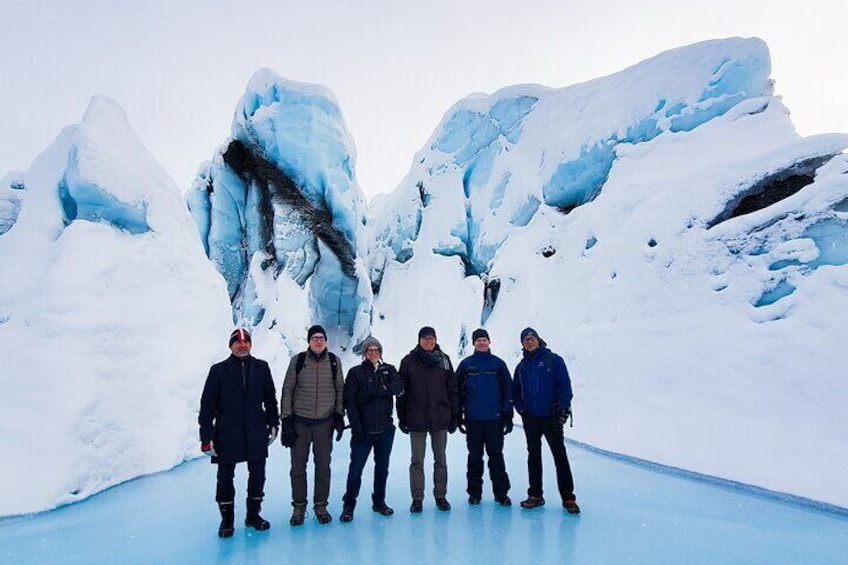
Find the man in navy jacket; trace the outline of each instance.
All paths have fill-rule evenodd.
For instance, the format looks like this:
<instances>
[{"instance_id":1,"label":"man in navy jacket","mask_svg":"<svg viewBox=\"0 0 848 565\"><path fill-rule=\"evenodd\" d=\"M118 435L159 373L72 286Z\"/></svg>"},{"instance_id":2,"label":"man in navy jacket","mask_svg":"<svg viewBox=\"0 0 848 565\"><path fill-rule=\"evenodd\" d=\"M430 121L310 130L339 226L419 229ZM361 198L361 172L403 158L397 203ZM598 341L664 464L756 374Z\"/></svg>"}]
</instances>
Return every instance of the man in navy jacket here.
<instances>
[{"instance_id":1,"label":"man in navy jacket","mask_svg":"<svg viewBox=\"0 0 848 565\"><path fill-rule=\"evenodd\" d=\"M473 354L462 361L456 370L461 410L460 422L464 422L465 431L461 425L460 430L467 434L468 459L467 464L467 489L469 504L476 505L481 502L483 478L483 459L484 447L489 459L489 474L495 499L501 506L511 506L511 500L507 495L510 485L503 454L504 436L513 430L512 380L508 369L503 360L491 353L489 334L485 329L476 329L471 336L475 350Z\"/></svg>"},{"instance_id":2,"label":"man in navy jacket","mask_svg":"<svg viewBox=\"0 0 848 565\"><path fill-rule=\"evenodd\" d=\"M523 350L523 358L516 367L513 392L515 408L522 417L527 442L529 486L527 499L521 502L522 508L535 508L543 506L541 439L545 438L553 455L556 471L558 487L564 508L570 513L579 515L580 509L576 502L573 479L564 442L563 427L571 413L572 387L564 359L550 350L534 329L527 327L520 333Z\"/></svg>"},{"instance_id":3,"label":"man in navy jacket","mask_svg":"<svg viewBox=\"0 0 848 565\"><path fill-rule=\"evenodd\" d=\"M269 444L277 437L279 416L273 379L267 362L250 356L252 342L250 334L245 329L237 329L231 333L229 343L231 354L227 359L212 366L206 381L201 398L199 416L201 449L218 465L216 497L222 519L218 533L219 537L231 537L234 532L234 473L237 462L247 462L249 471L246 525L260 531L269 529L270 524L259 515L264 494L265 468Z\"/></svg>"}]
</instances>

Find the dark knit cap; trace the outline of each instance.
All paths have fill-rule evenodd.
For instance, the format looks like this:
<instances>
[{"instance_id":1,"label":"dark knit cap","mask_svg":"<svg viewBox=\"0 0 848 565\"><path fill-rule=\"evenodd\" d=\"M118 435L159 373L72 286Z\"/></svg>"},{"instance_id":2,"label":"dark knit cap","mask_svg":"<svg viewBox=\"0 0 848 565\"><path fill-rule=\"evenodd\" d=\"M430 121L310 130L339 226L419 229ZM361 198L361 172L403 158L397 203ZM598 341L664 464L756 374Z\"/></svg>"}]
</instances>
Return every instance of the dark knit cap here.
<instances>
[{"instance_id":1,"label":"dark knit cap","mask_svg":"<svg viewBox=\"0 0 848 565\"><path fill-rule=\"evenodd\" d=\"M242 328L238 328L232 332L229 339L229 346L231 346L237 341L243 341L252 342L250 333L246 330Z\"/></svg>"},{"instance_id":2,"label":"dark knit cap","mask_svg":"<svg viewBox=\"0 0 848 565\"><path fill-rule=\"evenodd\" d=\"M436 333L433 327L428 326L424 326L419 330L418 335L419 340L425 337L431 336L435 338L436 337Z\"/></svg>"},{"instance_id":3,"label":"dark knit cap","mask_svg":"<svg viewBox=\"0 0 848 565\"><path fill-rule=\"evenodd\" d=\"M528 327L521 331L520 340L523 342L526 337L531 336L535 337L541 341L541 339L535 329L531 328L532 327Z\"/></svg>"},{"instance_id":4,"label":"dark knit cap","mask_svg":"<svg viewBox=\"0 0 848 565\"><path fill-rule=\"evenodd\" d=\"M325 329L320 325L314 325L309 328L307 335L308 342L314 335L319 334L323 335L326 340L327 336Z\"/></svg>"},{"instance_id":5,"label":"dark knit cap","mask_svg":"<svg viewBox=\"0 0 848 565\"><path fill-rule=\"evenodd\" d=\"M473 343L479 338L486 338L487 340L491 340L488 333L485 329L481 328L475 330L472 334L472 343Z\"/></svg>"}]
</instances>

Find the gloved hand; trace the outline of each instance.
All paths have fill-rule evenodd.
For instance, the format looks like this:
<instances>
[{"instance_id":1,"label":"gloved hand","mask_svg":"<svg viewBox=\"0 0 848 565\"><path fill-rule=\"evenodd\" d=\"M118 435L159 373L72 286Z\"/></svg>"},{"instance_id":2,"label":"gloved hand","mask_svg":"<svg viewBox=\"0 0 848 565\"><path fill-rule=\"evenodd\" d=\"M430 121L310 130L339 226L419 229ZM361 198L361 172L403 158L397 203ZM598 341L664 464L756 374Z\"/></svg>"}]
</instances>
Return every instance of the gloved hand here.
<instances>
[{"instance_id":1,"label":"gloved hand","mask_svg":"<svg viewBox=\"0 0 848 565\"><path fill-rule=\"evenodd\" d=\"M513 412L511 411L508 413L503 415L501 419L501 423L503 434L507 435L513 431L514 424L513 423Z\"/></svg>"},{"instance_id":2,"label":"gloved hand","mask_svg":"<svg viewBox=\"0 0 848 565\"><path fill-rule=\"evenodd\" d=\"M344 417L340 414L334 414L333 426L336 432L336 438L335 438L337 442L341 440L345 427L344 421Z\"/></svg>"},{"instance_id":3,"label":"gloved hand","mask_svg":"<svg viewBox=\"0 0 848 565\"><path fill-rule=\"evenodd\" d=\"M409 429L405 419L400 419L399 417L399 422L398 426L401 432L405 434L409 434Z\"/></svg>"},{"instance_id":4,"label":"gloved hand","mask_svg":"<svg viewBox=\"0 0 848 565\"><path fill-rule=\"evenodd\" d=\"M268 436L267 445L269 446L273 444L278 435L279 429L277 426L272 426L274 427L269 426L268 431Z\"/></svg>"},{"instance_id":5,"label":"gloved hand","mask_svg":"<svg viewBox=\"0 0 848 565\"><path fill-rule=\"evenodd\" d=\"M289 448L293 447L296 439L297 435L294 429L293 417L289 416L282 419L281 426L280 441L283 446Z\"/></svg>"},{"instance_id":6,"label":"gloved hand","mask_svg":"<svg viewBox=\"0 0 848 565\"><path fill-rule=\"evenodd\" d=\"M214 448L214 443L211 439L209 442L201 445L201 449L204 455L212 457L217 457L217 453Z\"/></svg>"},{"instance_id":7,"label":"gloved hand","mask_svg":"<svg viewBox=\"0 0 848 565\"><path fill-rule=\"evenodd\" d=\"M558 413L558 423L563 427L568 420L568 419L572 414L570 410L571 409L561 408Z\"/></svg>"},{"instance_id":8,"label":"gloved hand","mask_svg":"<svg viewBox=\"0 0 848 565\"><path fill-rule=\"evenodd\" d=\"M449 425L448 429L448 433L452 434L455 433L458 428L459 422L459 416L457 415L452 415Z\"/></svg>"},{"instance_id":9,"label":"gloved hand","mask_svg":"<svg viewBox=\"0 0 848 565\"><path fill-rule=\"evenodd\" d=\"M458 419L457 429L463 434L467 434L467 430L465 424L465 420L464 418L461 414Z\"/></svg>"}]
</instances>

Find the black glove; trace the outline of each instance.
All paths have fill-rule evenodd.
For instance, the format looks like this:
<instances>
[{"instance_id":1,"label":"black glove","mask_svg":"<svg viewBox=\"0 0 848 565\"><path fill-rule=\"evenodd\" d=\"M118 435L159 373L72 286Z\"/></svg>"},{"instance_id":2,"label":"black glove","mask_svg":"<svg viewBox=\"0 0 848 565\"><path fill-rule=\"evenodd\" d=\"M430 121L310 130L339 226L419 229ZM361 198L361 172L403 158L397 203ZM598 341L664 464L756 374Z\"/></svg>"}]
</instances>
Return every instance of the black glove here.
<instances>
[{"instance_id":1,"label":"black glove","mask_svg":"<svg viewBox=\"0 0 848 565\"><path fill-rule=\"evenodd\" d=\"M290 416L282 419L281 424L280 438L281 444L285 447L290 448L294 446L297 435L294 428L293 418Z\"/></svg>"},{"instance_id":2,"label":"black glove","mask_svg":"<svg viewBox=\"0 0 848 565\"><path fill-rule=\"evenodd\" d=\"M559 425L564 426L565 424L572 415L570 409L561 408L558 413L558 421Z\"/></svg>"},{"instance_id":3,"label":"black glove","mask_svg":"<svg viewBox=\"0 0 848 565\"><path fill-rule=\"evenodd\" d=\"M513 412L511 411L508 413L503 415L501 419L501 423L503 434L506 435L512 432L514 427L513 420Z\"/></svg>"},{"instance_id":4,"label":"black glove","mask_svg":"<svg viewBox=\"0 0 848 565\"><path fill-rule=\"evenodd\" d=\"M458 429L459 421L459 416L454 414L451 418L448 429L448 433L453 434Z\"/></svg>"},{"instance_id":5,"label":"black glove","mask_svg":"<svg viewBox=\"0 0 848 565\"><path fill-rule=\"evenodd\" d=\"M344 417L340 414L334 414L333 420L333 426L336 432L336 440L337 442L341 440L345 427L344 421Z\"/></svg>"},{"instance_id":6,"label":"black glove","mask_svg":"<svg viewBox=\"0 0 848 565\"><path fill-rule=\"evenodd\" d=\"M457 428L462 434L466 434L467 430L465 424L465 420L464 418L461 414L458 419Z\"/></svg>"},{"instance_id":7,"label":"black glove","mask_svg":"<svg viewBox=\"0 0 848 565\"><path fill-rule=\"evenodd\" d=\"M398 426L401 432L405 434L409 434L409 429L405 419L403 419L399 418L399 422Z\"/></svg>"}]
</instances>

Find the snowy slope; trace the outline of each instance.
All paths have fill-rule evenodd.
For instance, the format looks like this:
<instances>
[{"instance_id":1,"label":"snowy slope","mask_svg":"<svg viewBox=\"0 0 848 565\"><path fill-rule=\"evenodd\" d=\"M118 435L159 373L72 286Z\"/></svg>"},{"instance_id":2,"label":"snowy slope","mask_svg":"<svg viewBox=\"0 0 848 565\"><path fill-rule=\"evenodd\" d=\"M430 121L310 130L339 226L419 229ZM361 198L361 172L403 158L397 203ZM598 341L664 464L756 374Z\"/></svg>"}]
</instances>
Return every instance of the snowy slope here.
<instances>
[{"instance_id":1,"label":"snowy slope","mask_svg":"<svg viewBox=\"0 0 848 565\"><path fill-rule=\"evenodd\" d=\"M568 361L576 388L574 437L605 449L846 506L848 489L840 471L848 462L848 389L840 380L848 355L841 343L848 330L848 162L840 152L848 145L848 135L831 135L802 139L795 132L785 107L773 93L767 47L759 40L733 39L707 42L668 52L614 75L559 90L521 85L460 101L448 112L397 190L374 203L369 218L369 271L379 291L374 300L374 330L394 360L415 344L415 330L425 323L435 325L443 348L456 357L469 353L470 332L483 323L492 335L494 350L514 363L519 359L519 330L530 324Z\"/></svg>"},{"instance_id":2,"label":"snowy slope","mask_svg":"<svg viewBox=\"0 0 848 565\"><path fill-rule=\"evenodd\" d=\"M5 463L0 471L0 515L39 511L80 499L135 476L172 467L197 452L196 403L209 363L222 356L231 321L225 285L205 256L178 189L139 141L120 107L110 99L95 96L79 125L67 128L22 177L25 193L16 221L0 238L0 347L2 395L0 402L0 447Z\"/></svg>"}]
</instances>

